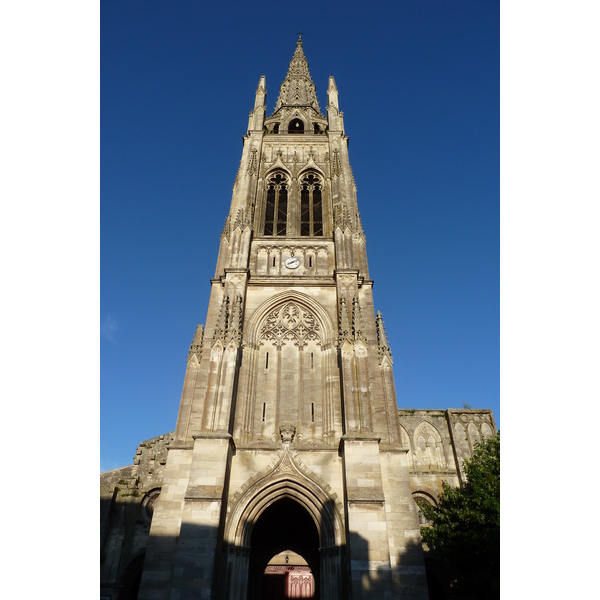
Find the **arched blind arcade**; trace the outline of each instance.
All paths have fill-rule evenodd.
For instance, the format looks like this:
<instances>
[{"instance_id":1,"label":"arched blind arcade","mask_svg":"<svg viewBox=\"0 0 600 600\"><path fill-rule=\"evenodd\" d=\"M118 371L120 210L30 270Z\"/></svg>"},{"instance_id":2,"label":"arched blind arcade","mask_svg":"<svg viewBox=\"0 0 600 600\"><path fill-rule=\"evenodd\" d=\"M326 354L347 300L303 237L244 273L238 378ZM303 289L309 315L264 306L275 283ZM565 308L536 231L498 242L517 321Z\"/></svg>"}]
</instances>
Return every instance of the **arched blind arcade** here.
<instances>
[{"instance_id":1,"label":"arched blind arcade","mask_svg":"<svg viewBox=\"0 0 600 600\"><path fill-rule=\"evenodd\" d=\"M323 236L322 208L322 186L321 181L314 173L310 173L302 177L300 195L301 193L301 236Z\"/></svg>"},{"instance_id":2,"label":"arched blind arcade","mask_svg":"<svg viewBox=\"0 0 600 600\"><path fill-rule=\"evenodd\" d=\"M288 184L287 179L284 174L278 172L270 176L268 180L266 194L266 204L264 234L266 236L286 236L288 204Z\"/></svg>"}]
</instances>

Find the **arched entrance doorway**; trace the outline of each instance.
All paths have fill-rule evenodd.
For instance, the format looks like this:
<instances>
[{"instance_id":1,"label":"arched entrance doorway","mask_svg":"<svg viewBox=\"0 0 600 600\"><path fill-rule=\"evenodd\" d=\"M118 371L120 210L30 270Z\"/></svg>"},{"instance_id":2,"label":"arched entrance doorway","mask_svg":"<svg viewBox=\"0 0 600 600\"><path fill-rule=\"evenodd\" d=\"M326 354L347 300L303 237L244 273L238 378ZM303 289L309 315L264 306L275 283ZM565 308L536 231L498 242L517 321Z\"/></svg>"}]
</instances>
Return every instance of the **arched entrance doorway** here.
<instances>
[{"instance_id":1,"label":"arched entrance doorway","mask_svg":"<svg viewBox=\"0 0 600 600\"><path fill-rule=\"evenodd\" d=\"M269 561L278 553L290 550L300 555L306 562L314 578L313 597L322 600L338 600L347 596L346 591L348 587L343 512L343 506L336 496L326 490L297 457L292 457L286 444L277 462L257 474L241 492L232 498L224 534L223 555L225 562L218 578L221 588L214 597L230 600L261 600L262 579Z\"/></svg>"},{"instance_id":2,"label":"arched entrance doorway","mask_svg":"<svg viewBox=\"0 0 600 600\"><path fill-rule=\"evenodd\" d=\"M313 594L309 597L318 598L320 562L319 553L319 533L315 524L309 513L300 504L289 498L282 498L267 508L260 516L254 526L251 537L251 549L249 571L248 600L278 600L293 597L307 597L293 594L285 584L290 579L282 569L283 578L279 578L275 573L267 574L267 567L274 557L286 550L290 550L302 557L307 564L314 579Z\"/></svg>"}]
</instances>

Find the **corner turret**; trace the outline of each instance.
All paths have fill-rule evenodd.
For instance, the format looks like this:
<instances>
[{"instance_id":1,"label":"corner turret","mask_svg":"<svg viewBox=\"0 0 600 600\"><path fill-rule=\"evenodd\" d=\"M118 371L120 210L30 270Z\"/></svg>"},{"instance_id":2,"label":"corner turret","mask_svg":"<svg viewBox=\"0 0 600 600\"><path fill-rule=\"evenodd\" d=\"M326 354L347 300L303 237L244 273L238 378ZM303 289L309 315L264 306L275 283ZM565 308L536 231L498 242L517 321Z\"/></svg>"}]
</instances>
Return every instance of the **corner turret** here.
<instances>
[{"instance_id":1,"label":"corner turret","mask_svg":"<svg viewBox=\"0 0 600 600\"><path fill-rule=\"evenodd\" d=\"M328 96L328 103L327 110L328 116L329 130L344 133L343 118L343 113L339 111L338 90L333 76L329 76L329 83L327 92Z\"/></svg>"},{"instance_id":2,"label":"corner turret","mask_svg":"<svg viewBox=\"0 0 600 600\"><path fill-rule=\"evenodd\" d=\"M266 96L267 92L266 87L266 79L264 75L261 75L255 95L255 102L253 111L250 112L248 130L249 132L254 131L260 131L262 130L266 112Z\"/></svg>"}]
</instances>

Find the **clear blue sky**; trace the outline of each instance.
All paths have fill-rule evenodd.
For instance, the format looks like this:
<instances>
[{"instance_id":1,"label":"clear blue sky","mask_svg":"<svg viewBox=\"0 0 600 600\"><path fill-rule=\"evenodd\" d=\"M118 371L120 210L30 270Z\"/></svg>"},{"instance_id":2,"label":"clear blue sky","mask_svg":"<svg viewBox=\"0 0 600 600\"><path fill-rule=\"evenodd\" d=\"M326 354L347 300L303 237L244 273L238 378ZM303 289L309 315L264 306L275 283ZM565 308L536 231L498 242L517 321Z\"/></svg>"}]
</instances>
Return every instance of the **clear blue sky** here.
<instances>
[{"instance_id":1,"label":"clear blue sky","mask_svg":"<svg viewBox=\"0 0 600 600\"><path fill-rule=\"evenodd\" d=\"M174 430L189 347L197 323L204 323L221 230L227 214L258 78L266 74L268 110L272 111L300 30L322 113L325 109L328 75L335 76L350 143L350 159L357 185L376 306L382 312L393 354L398 405L409 408L448 408L464 406L493 409L500 427L500 282L499 1L450 1L254 3L217 3L102 0L101 17L101 471L129 465L140 441Z\"/></svg>"}]
</instances>

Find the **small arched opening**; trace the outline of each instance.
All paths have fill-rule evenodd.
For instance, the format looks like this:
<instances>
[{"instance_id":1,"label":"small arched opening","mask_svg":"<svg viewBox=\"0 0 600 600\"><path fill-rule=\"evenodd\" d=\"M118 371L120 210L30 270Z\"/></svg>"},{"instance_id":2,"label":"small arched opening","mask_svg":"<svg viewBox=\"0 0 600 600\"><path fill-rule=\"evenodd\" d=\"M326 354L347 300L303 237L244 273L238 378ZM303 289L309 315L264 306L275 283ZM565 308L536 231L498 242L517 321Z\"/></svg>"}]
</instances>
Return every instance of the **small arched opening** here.
<instances>
[{"instance_id":1,"label":"small arched opening","mask_svg":"<svg viewBox=\"0 0 600 600\"><path fill-rule=\"evenodd\" d=\"M304 122L300 119L297 118L290 121L288 128L288 133L291 134L303 134L304 132Z\"/></svg>"},{"instance_id":2,"label":"small arched opening","mask_svg":"<svg viewBox=\"0 0 600 600\"><path fill-rule=\"evenodd\" d=\"M428 506L436 506L436 502L429 494L422 492L413 492L413 499L417 506L419 525L422 526L426 526L430 525L430 521L426 517L423 511L423 507Z\"/></svg>"},{"instance_id":3,"label":"small arched opening","mask_svg":"<svg viewBox=\"0 0 600 600\"><path fill-rule=\"evenodd\" d=\"M263 575L262 598L266 600L277 600L281 598L314 598L315 585L311 569L306 560L300 554L288 549L274 555L268 563Z\"/></svg>"}]
</instances>

